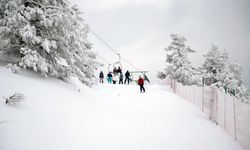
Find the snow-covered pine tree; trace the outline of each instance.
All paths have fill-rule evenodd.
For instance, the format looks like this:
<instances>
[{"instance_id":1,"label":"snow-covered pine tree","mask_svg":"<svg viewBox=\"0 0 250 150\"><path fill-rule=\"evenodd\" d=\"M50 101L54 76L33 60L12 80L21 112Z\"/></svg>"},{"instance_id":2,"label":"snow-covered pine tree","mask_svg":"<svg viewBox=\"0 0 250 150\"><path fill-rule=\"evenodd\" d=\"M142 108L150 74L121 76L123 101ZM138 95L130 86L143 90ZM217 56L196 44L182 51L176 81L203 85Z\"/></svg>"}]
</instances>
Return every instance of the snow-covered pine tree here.
<instances>
[{"instance_id":1,"label":"snow-covered pine tree","mask_svg":"<svg viewBox=\"0 0 250 150\"><path fill-rule=\"evenodd\" d=\"M218 47L212 44L211 49L206 55L204 55L205 59L204 63L202 67L204 73L203 77L205 78L205 84L208 86L216 86L224 91L229 94L238 98L242 99L243 101L247 100L248 96L247 89L244 85L242 78L242 68L239 64L235 63L230 64L229 59L229 55L227 51L220 51Z\"/></svg>"},{"instance_id":2,"label":"snow-covered pine tree","mask_svg":"<svg viewBox=\"0 0 250 150\"><path fill-rule=\"evenodd\" d=\"M96 54L90 49L91 45L87 39L88 27L80 16L81 13L76 6L71 7L69 2L66 0L1 0L0 7L0 43L1 41L0 59L11 58L10 62L17 64L24 68L30 68L40 73L44 76L53 76L64 80L71 76L77 76L79 80L88 85L94 84L94 70L98 67L98 63L96 61Z\"/></svg>"},{"instance_id":3,"label":"snow-covered pine tree","mask_svg":"<svg viewBox=\"0 0 250 150\"><path fill-rule=\"evenodd\" d=\"M218 87L223 87L223 81L226 76L227 73L225 69L229 63L228 53L226 51L222 52L218 49L218 47L213 44L212 43L210 51L205 55L204 54L205 59L202 69L204 73L203 77L205 78L205 84L208 86L215 85Z\"/></svg>"},{"instance_id":4,"label":"snow-covered pine tree","mask_svg":"<svg viewBox=\"0 0 250 150\"><path fill-rule=\"evenodd\" d=\"M224 83L225 91L231 95L232 95L245 101L247 100L249 95L248 94L247 89L244 84L242 78L242 72L243 68L237 63L235 62L231 64L227 67L227 75L224 80Z\"/></svg>"},{"instance_id":5,"label":"snow-covered pine tree","mask_svg":"<svg viewBox=\"0 0 250 150\"><path fill-rule=\"evenodd\" d=\"M170 36L172 40L171 44L166 48L165 49L167 53L166 58L166 67L164 71L165 72L160 72L158 73L158 77L162 79L162 78L169 77L167 78L176 80L184 85L200 85L201 83L201 79L198 75L197 70L191 66L191 63L187 56L188 54L196 51L192 50L187 46L185 44L186 39L176 34L171 34Z\"/></svg>"}]
</instances>

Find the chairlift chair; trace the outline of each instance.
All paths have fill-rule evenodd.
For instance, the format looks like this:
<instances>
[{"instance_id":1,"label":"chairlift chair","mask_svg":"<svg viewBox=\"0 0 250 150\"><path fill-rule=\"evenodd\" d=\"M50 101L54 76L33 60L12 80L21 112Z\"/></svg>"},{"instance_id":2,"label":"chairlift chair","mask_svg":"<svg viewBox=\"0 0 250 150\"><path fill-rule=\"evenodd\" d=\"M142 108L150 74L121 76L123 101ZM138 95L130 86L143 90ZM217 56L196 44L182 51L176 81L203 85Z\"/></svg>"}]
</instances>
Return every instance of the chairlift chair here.
<instances>
[{"instance_id":1,"label":"chairlift chair","mask_svg":"<svg viewBox=\"0 0 250 150\"><path fill-rule=\"evenodd\" d=\"M117 54L119 58L119 61L118 61L114 63L113 62L113 66L110 64L108 64L108 72L113 72L113 70L116 66L116 68L120 67L122 70L121 58L119 53ZM112 69L112 67L113 67L113 68Z\"/></svg>"},{"instance_id":2,"label":"chairlift chair","mask_svg":"<svg viewBox=\"0 0 250 150\"><path fill-rule=\"evenodd\" d=\"M121 57L119 53L117 53L118 57L119 60L113 64L113 69L116 68L116 69L120 68L122 70Z\"/></svg>"}]
</instances>

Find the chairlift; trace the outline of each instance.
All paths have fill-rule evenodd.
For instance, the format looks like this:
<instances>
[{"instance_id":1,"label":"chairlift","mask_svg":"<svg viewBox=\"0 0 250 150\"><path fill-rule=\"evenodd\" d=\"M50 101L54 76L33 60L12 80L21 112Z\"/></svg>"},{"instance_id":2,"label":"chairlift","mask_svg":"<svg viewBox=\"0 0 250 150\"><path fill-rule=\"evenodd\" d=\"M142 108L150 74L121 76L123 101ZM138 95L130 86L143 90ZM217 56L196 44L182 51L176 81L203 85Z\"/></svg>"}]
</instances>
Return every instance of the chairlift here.
<instances>
[{"instance_id":1,"label":"chairlift","mask_svg":"<svg viewBox=\"0 0 250 150\"><path fill-rule=\"evenodd\" d=\"M112 64L108 64L108 73L111 72L113 72L114 67L115 68L119 68L119 66L122 71L121 57L119 53L117 54L118 56L118 61L114 63L113 62L113 66Z\"/></svg>"},{"instance_id":2,"label":"chairlift","mask_svg":"<svg viewBox=\"0 0 250 150\"><path fill-rule=\"evenodd\" d=\"M120 68L122 70L121 57L119 53L117 53L118 57L119 60L113 64L113 69L116 68L116 69Z\"/></svg>"}]
</instances>

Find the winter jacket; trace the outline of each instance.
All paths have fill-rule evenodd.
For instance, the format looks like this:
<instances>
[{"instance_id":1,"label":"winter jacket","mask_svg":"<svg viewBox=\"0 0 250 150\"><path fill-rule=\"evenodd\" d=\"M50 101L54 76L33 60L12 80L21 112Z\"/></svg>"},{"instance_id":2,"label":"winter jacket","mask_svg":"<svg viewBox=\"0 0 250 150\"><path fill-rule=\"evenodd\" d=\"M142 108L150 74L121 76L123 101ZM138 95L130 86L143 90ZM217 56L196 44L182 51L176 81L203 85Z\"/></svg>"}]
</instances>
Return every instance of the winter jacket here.
<instances>
[{"instance_id":1,"label":"winter jacket","mask_svg":"<svg viewBox=\"0 0 250 150\"><path fill-rule=\"evenodd\" d=\"M130 77L130 73L127 71L125 74L126 78Z\"/></svg>"},{"instance_id":2,"label":"winter jacket","mask_svg":"<svg viewBox=\"0 0 250 150\"><path fill-rule=\"evenodd\" d=\"M112 78L112 74L110 72L107 76L108 78Z\"/></svg>"},{"instance_id":3,"label":"winter jacket","mask_svg":"<svg viewBox=\"0 0 250 150\"><path fill-rule=\"evenodd\" d=\"M138 80L138 85L144 85L144 79L140 78Z\"/></svg>"},{"instance_id":4,"label":"winter jacket","mask_svg":"<svg viewBox=\"0 0 250 150\"><path fill-rule=\"evenodd\" d=\"M123 80L123 74L121 72L119 78L121 80Z\"/></svg>"},{"instance_id":5,"label":"winter jacket","mask_svg":"<svg viewBox=\"0 0 250 150\"><path fill-rule=\"evenodd\" d=\"M102 71L101 71L99 75L99 78L104 78L104 75Z\"/></svg>"}]
</instances>

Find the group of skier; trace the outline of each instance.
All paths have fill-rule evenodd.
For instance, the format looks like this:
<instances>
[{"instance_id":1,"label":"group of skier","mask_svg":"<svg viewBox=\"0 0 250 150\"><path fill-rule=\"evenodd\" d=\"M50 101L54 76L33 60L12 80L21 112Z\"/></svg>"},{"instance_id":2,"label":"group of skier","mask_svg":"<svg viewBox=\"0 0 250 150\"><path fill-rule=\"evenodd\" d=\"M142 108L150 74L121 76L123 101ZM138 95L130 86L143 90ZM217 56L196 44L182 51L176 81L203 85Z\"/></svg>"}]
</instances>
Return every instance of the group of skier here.
<instances>
[{"instance_id":1,"label":"group of skier","mask_svg":"<svg viewBox=\"0 0 250 150\"><path fill-rule=\"evenodd\" d=\"M113 84L111 83L115 84L117 83L121 84L125 83L123 84L129 84L130 80L131 80L130 77L131 76L129 71L127 70L125 74L125 79L124 81L124 77L121 69L120 68L116 69L116 68L112 71L114 72L109 72L107 75L107 79L108 83ZM104 74L102 70L99 75L100 81L100 83L104 83Z\"/></svg>"},{"instance_id":2,"label":"group of skier","mask_svg":"<svg viewBox=\"0 0 250 150\"><path fill-rule=\"evenodd\" d=\"M129 84L131 79L131 75L129 71L127 70L125 74L124 75L123 77L122 69L119 66L118 68L114 67L113 72L110 71L107 75L107 82L110 84L118 84L116 83L121 84ZM145 92L144 84L144 80L140 75L139 78L137 82L140 87L140 91L143 92ZM104 74L102 70L99 75L100 83L104 83ZM124 81L124 77L125 75L125 79Z\"/></svg>"}]
</instances>

